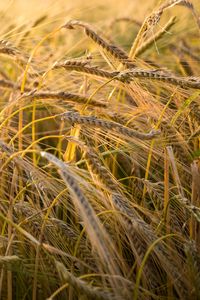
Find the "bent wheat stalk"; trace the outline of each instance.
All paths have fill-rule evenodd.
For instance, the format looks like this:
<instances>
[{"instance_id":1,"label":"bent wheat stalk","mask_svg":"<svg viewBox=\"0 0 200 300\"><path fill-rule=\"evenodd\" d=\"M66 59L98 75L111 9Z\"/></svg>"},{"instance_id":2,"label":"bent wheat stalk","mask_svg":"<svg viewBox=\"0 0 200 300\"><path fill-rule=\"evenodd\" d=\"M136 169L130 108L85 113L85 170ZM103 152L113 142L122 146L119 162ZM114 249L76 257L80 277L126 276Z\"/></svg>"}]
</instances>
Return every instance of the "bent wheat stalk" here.
<instances>
[{"instance_id":1,"label":"bent wheat stalk","mask_svg":"<svg viewBox=\"0 0 200 300\"><path fill-rule=\"evenodd\" d=\"M128 137L132 138L136 138L144 140L150 140L160 135L160 131L158 130L152 130L148 133L142 133L132 129L124 126L118 123L111 121L100 119L94 116L83 116L76 112L69 112L60 114L61 120L66 120L71 123L74 124L74 123L87 125L88 126L92 126L108 130L114 131Z\"/></svg>"},{"instance_id":2,"label":"bent wheat stalk","mask_svg":"<svg viewBox=\"0 0 200 300\"><path fill-rule=\"evenodd\" d=\"M120 48L117 46L109 43L105 40L97 33L92 29L90 25L81 21L76 20L72 20L63 25L63 28L70 29L74 29L74 27L78 26L84 28L85 34L89 37L97 44L102 48L105 50L126 67L128 68L132 67L132 69L135 65L128 56L125 51Z\"/></svg>"},{"instance_id":3,"label":"bent wheat stalk","mask_svg":"<svg viewBox=\"0 0 200 300\"><path fill-rule=\"evenodd\" d=\"M3 54L8 56L15 60L15 61L20 67L24 67L26 63L28 60L28 56L25 52L25 54L18 48L11 44L9 41L5 40L0 40L0 54Z\"/></svg>"},{"instance_id":4,"label":"bent wheat stalk","mask_svg":"<svg viewBox=\"0 0 200 300\"><path fill-rule=\"evenodd\" d=\"M89 103L88 101L88 97L83 96L78 94L61 91L56 92L52 91L41 91L37 92L33 91L33 92L23 94L21 97L21 99L28 98L29 100L33 100L33 99L37 100L44 99L49 99L62 100L69 101L77 103L87 103L87 101L89 105L92 105L100 107L106 107L107 105L107 103L96 100L90 99Z\"/></svg>"},{"instance_id":5,"label":"bent wheat stalk","mask_svg":"<svg viewBox=\"0 0 200 300\"><path fill-rule=\"evenodd\" d=\"M119 76L126 77L130 80L134 80L134 78L148 78L148 79L160 81L170 83L174 85L177 85L183 88L187 88L200 89L200 78L198 77L179 77L173 74L169 73L165 73L164 71L156 69L154 70L137 69L133 69L133 70L124 71L119 74Z\"/></svg>"},{"instance_id":6,"label":"bent wheat stalk","mask_svg":"<svg viewBox=\"0 0 200 300\"><path fill-rule=\"evenodd\" d=\"M1 79L0 82L0 88L18 90L20 90L20 85L10 80L6 79Z\"/></svg>"},{"instance_id":7,"label":"bent wheat stalk","mask_svg":"<svg viewBox=\"0 0 200 300\"><path fill-rule=\"evenodd\" d=\"M5 54L12 56L16 56L21 55L20 51L8 41L4 40L0 40L0 53Z\"/></svg>"},{"instance_id":8,"label":"bent wheat stalk","mask_svg":"<svg viewBox=\"0 0 200 300\"><path fill-rule=\"evenodd\" d=\"M112 200L114 205L122 214L122 222L128 230L130 234L134 247L137 253L136 255L138 260L142 260L144 257L147 250L148 245L152 243L156 240L156 236L153 232L150 226L139 216L134 207L129 204L129 200L123 195L119 188L112 178L108 171L105 167L101 165L94 153L91 151L86 154L86 160L90 165L94 173L98 176L101 181L105 183L106 187L109 187L110 192L112 192ZM166 268L172 270L173 268L173 278L176 278L178 271L171 258L167 253L165 246L161 244L155 247L155 252L161 262L162 262L164 255L166 260L164 269ZM144 268L147 279L149 281L151 288L158 288L159 284L158 275L155 271L152 264L152 260L150 259ZM176 283L180 290L181 281ZM186 293L183 288L181 291L182 295Z\"/></svg>"},{"instance_id":9,"label":"bent wheat stalk","mask_svg":"<svg viewBox=\"0 0 200 300\"><path fill-rule=\"evenodd\" d=\"M135 57L138 50L139 52L139 47L143 47L142 46L141 44L148 32L154 28L159 22L165 10L172 7L176 5L181 5L186 7L191 10L194 17L199 27L200 23L199 18L191 2L187 0L166 0L160 7L154 11L148 16L147 16L142 25L134 41L129 54L129 58L133 60Z\"/></svg>"},{"instance_id":10,"label":"bent wheat stalk","mask_svg":"<svg viewBox=\"0 0 200 300\"><path fill-rule=\"evenodd\" d=\"M89 298L88 299L107 300L115 299L117 300L122 299L114 296L114 295L107 292L94 287L88 285L87 283L80 279L75 277L72 273L68 272L64 265L61 263L57 261L55 263L58 271L63 279L63 280L67 282L81 295L87 295L85 296Z\"/></svg>"},{"instance_id":11,"label":"bent wheat stalk","mask_svg":"<svg viewBox=\"0 0 200 300\"><path fill-rule=\"evenodd\" d=\"M72 70L98 76L109 79L114 79L123 82L129 83L136 78L147 78L153 80L161 81L169 83L180 86L183 88L189 88L200 89L200 78L196 77L180 77L172 73L167 73L162 70L157 69L149 70L136 68L132 69L128 69L124 71L114 71L112 72L105 70L92 66L86 66L87 62L80 62L67 60L63 62L54 64L53 69L63 68L67 70ZM146 44L142 45L142 47L138 49L137 54L138 56L145 51L150 45L153 41L153 39L149 39Z\"/></svg>"},{"instance_id":12,"label":"bent wheat stalk","mask_svg":"<svg viewBox=\"0 0 200 300\"><path fill-rule=\"evenodd\" d=\"M88 235L92 244L96 249L97 253L98 253L102 263L102 266L111 274L120 275L120 270L119 268L120 262L119 258L114 260L112 259L118 257L118 255L113 246L112 243L103 226L100 222L87 198L85 196L81 188L70 170L69 166L51 154L46 152L41 152L41 155L46 158L49 162L53 163L59 170L59 172L63 180L74 196L73 199L75 206L77 207L82 218ZM120 292L115 281L111 280L111 285Z\"/></svg>"},{"instance_id":13,"label":"bent wheat stalk","mask_svg":"<svg viewBox=\"0 0 200 300\"><path fill-rule=\"evenodd\" d=\"M199 28L200 28L200 19L196 10L194 7L194 6L191 1L187 0L169 0L165 1L160 7L159 10L163 12L165 12L163 11L169 8L172 8L173 6L178 5L183 6L190 10Z\"/></svg>"},{"instance_id":14,"label":"bent wheat stalk","mask_svg":"<svg viewBox=\"0 0 200 300\"><path fill-rule=\"evenodd\" d=\"M173 27L176 22L176 17L172 17L163 28L156 33L156 34L151 37L138 48L135 55L138 56L140 55L150 48L154 43L160 39Z\"/></svg>"},{"instance_id":15,"label":"bent wheat stalk","mask_svg":"<svg viewBox=\"0 0 200 300\"><path fill-rule=\"evenodd\" d=\"M75 71L93 75L104 78L111 79L116 79L116 80L124 82L129 80L125 78L123 80L123 76L121 79L118 75L121 74L117 71L109 72L111 71L103 70L96 66L87 66L88 62L75 61L71 60L66 60L66 61L58 63L55 63L52 69L56 69L63 68L66 70Z\"/></svg>"}]
</instances>

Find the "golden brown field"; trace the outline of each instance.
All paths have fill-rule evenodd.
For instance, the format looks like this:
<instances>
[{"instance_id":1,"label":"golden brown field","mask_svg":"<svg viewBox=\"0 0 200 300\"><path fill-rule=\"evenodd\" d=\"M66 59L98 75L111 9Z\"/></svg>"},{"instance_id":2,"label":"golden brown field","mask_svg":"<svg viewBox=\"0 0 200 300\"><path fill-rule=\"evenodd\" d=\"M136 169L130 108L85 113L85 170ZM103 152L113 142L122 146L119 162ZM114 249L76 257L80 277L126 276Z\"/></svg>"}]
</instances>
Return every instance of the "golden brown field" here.
<instances>
[{"instance_id":1,"label":"golden brown field","mask_svg":"<svg viewBox=\"0 0 200 300\"><path fill-rule=\"evenodd\" d=\"M142 300L200 299L200 55L200 1L179 0L151 1L126 0L122 1L36 0L20 0L6 1L0 0L0 7L0 175L0 299L33 300L53 299Z\"/></svg>"}]
</instances>

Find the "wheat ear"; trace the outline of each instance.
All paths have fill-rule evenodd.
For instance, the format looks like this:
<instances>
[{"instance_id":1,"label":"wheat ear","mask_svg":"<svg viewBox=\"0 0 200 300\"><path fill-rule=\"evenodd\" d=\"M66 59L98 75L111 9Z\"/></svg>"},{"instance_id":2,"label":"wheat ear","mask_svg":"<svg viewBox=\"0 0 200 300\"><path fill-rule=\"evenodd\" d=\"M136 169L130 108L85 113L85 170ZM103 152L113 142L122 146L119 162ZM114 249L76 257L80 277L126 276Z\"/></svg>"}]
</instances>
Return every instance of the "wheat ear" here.
<instances>
[{"instance_id":1,"label":"wheat ear","mask_svg":"<svg viewBox=\"0 0 200 300\"><path fill-rule=\"evenodd\" d=\"M0 79L0 88L9 89L16 90L20 90L20 85L10 80L6 79ZM26 91L31 90L27 88Z\"/></svg>"},{"instance_id":2,"label":"wheat ear","mask_svg":"<svg viewBox=\"0 0 200 300\"><path fill-rule=\"evenodd\" d=\"M76 112L66 112L68 113L64 113L60 114L60 116L63 120L67 120L69 122L73 124L75 123L79 124L83 124L89 126L101 128L105 130L109 130L114 131L123 135L132 138L136 138L144 140L150 140L154 138L159 135L160 135L160 131L158 130L153 130L148 133L142 133L134 130L112 121L103 120L93 116L83 116Z\"/></svg>"},{"instance_id":3,"label":"wheat ear","mask_svg":"<svg viewBox=\"0 0 200 300\"><path fill-rule=\"evenodd\" d=\"M80 279L75 277L72 273L68 272L64 265L61 263L57 261L55 263L58 271L63 279L65 281L71 285L77 292L78 294L82 295L86 295L87 299L107 300L115 299L117 300L122 299L114 296L114 295L107 292L105 292L99 289L88 285L87 283Z\"/></svg>"},{"instance_id":4,"label":"wheat ear","mask_svg":"<svg viewBox=\"0 0 200 300\"><path fill-rule=\"evenodd\" d=\"M21 67L24 67L28 59L28 56L20 51L20 50L9 42L10 41L4 40L0 40L0 53L7 55L14 58L16 63Z\"/></svg>"},{"instance_id":5,"label":"wheat ear","mask_svg":"<svg viewBox=\"0 0 200 300\"><path fill-rule=\"evenodd\" d=\"M36 100L48 99L63 100L71 102L80 103L80 104L84 103L88 103L90 105L93 105L99 107L106 107L107 105L107 103L91 99L90 100L89 102L88 101L88 97L85 97L81 95L67 92L61 91L56 92L52 91L41 91L37 92L33 91L33 92L23 94L20 99L27 98L31 100L35 99Z\"/></svg>"},{"instance_id":6,"label":"wheat ear","mask_svg":"<svg viewBox=\"0 0 200 300\"><path fill-rule=\"evenodd\" d=\"M163 28L162 27L156 34L151 37L138 48L135 55L138 56L139 56L151 47L154 43L160 39L173 27L176 22L176 17L172 17Z\"/></svg>"},{"instance_id":7,"label":"wheat ear","mask_svg":"<svg viewBox=\"0 0 200 300\"><path fill-rule=\"evenodd\" d=\"M64 25L63 28L70 29L74 29L74 27L78 26L84 28L85 34L89 37L97 44L102 48L108 52L113 57L119 61L121 63L127 68L134 67L135 65L129 58L125 51L118 47L118 46L111 44L110 44L97 33L92 29L90 25L81 21L75 20L71 20Z\"/></svg>"},{"instance_id":8,"label":"wheat ear","mask_svg":"<svg viewBox=\"0 0 200 300\"><path fill-rule=\"evenodd\" d=\"M165 82L170 83L174 85L177 85L183 88L187 88L200 89L200 78L196 77L179 77L173 74L162 71L157 69L153 70L137 69L132 69L134 70L129 70L121 72L122 73L118 75L120 76L124 76L129 78L129 80L134 80L134 78L147 78L153 80Z\"/></svg>"},{"instance_id":9,"label":"wheat ear","mask_svg":"<svg viewBox=\"0 0 200 300\"><path fill-rule=\"evenodd\" d=\"M110 254L109 248L106 246L112 244L103 227L96 215L92 207L87 199L84 194L81 188L65 163L58 159L54 155L45 152L41 152L41 155L56 166L58 167L60 174L64 181L75 197L73 197L74 204L78 209L82 217L92 244L95 244L95 248L99 253L100 257L102 260L102 264L111 271L111 273L117 274L119 271Z\"/></svg>"},{"instance_id":10,"label":"wheat ear","mask_svg":"<svg viewBox=\"0 0 200 300\"><path fill-rule=\"evenodd\" d=\"M87 66L88 62L75 61L71 60L65 60L67 61L56 63L54 64L52 69L56 69L63 68L66 70L75 71L84 73L97 76L100 77L110 79L115 79L123 82L128 80L119 77L120 72L116 71L111 72L106 70L101 69L95 66Z\"/></svg>"}]
</instances>

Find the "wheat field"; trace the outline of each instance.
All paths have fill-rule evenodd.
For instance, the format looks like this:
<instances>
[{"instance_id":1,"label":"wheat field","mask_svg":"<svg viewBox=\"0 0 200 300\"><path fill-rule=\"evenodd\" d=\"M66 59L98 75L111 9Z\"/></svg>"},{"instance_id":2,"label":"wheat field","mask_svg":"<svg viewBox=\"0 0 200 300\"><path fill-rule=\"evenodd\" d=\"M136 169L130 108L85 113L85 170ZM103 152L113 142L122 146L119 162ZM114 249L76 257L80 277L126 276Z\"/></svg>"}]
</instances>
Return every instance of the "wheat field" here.
<instances>
[{"instance_id":1,"label":"wheat field","mask_svg":"<svg viewBox=\"0 0 200 300\"><path fill-rule=\"evenodd\" d=\"M185 0L147 1L108 1L20 0L6 1L0 0L0 9L0 168L0 299L15 300L51 300L55 299L84 300L146 300L200 299L200 57L200 1Z\"/></svg>"}]
</instances>

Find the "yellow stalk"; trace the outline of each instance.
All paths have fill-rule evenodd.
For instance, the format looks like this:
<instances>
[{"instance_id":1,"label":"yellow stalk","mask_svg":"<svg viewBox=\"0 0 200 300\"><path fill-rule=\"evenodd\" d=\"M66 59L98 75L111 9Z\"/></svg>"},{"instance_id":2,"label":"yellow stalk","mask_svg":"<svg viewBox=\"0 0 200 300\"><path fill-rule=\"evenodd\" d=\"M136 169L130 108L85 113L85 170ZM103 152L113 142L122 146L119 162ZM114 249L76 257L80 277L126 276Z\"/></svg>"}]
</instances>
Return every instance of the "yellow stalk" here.
<instances>
[{"instance_id":1,"label":"yellow stalk","mask_svg":"<svg viewBox=\"0 0 200 300\"><path fill-rule=\"evenodd\" d=\"M151 142L150 146L149 150L150 148L148 156L146 169L145 174L145 180L148 180L149 172L151 163L151 159L152 155L155 142L154 138ZM159 127L163 117L166 110L173 98L174 94L170 97L170 99L169 100L163 109L159 117L157 124L156 123L155 128L156 130L160 128ZM146 192L146 187L144 184L143 192L142 201L144 201L144 199Z\"/></svg>"}]
</instances>

